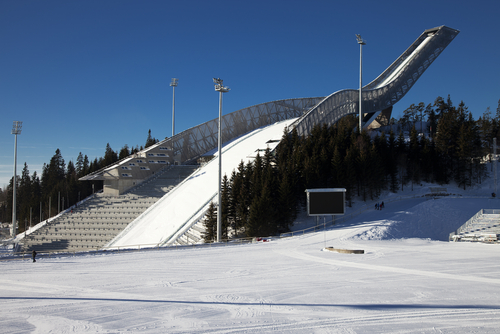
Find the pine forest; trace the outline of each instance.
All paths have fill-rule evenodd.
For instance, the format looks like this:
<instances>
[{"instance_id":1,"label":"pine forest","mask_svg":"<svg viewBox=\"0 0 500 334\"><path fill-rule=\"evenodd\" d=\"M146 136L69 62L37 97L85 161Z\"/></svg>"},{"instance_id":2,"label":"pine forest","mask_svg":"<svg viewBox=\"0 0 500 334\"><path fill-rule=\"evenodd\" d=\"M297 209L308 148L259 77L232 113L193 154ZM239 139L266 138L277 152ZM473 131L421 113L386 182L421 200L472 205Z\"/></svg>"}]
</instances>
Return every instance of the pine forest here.
<instances>
[{"instance_id":1,"label":"pine forest","mask_svg":"<svg viewBox=\"0 0 500 334\"><path fill-rule=\"evenodd\" d=\"M491 157L493 138L500 137L500 103L494 115L488 108L479 119L475 120L464 103L454 107L449 96L446 100L439 97L431 104L418 103L407 108L399 120L392 119L386 131L358 131L356 116L345 117L332 127L316 126L308 137L299 137L296 132L285 130L281 142L274 151L267 150L258 154L255 160L246 164L242 162L230 175L224 175L222 182L221 209L222 238L248 237L272 235L289 230L298 213L305 208L306 202L305 190L315 188L346 188L347 206L354 199L367 201L378 198L383 190L394 192L425 182L444 184L454 182L465 189L481 183L488 174L485 162ZM23 232L30 221L33 225L69 207L102 188L102 182L77 181L79 178L141 150L143 146L130 149L126 144L118 153L107 144L103 157L90 162L87 156L80 153L76 162L70 161L66 164L59 149L43 168L40 177L35 171L31 176L26 162L17 181L17 213L19 232ZM11 222L13 177L6 189L0 189L0 222ZM204 219L206 230L204 240L211 243L216 237L217 205L212 202ZM158 142L149 131L145 147Z\"/></svg>"}]
</instances>

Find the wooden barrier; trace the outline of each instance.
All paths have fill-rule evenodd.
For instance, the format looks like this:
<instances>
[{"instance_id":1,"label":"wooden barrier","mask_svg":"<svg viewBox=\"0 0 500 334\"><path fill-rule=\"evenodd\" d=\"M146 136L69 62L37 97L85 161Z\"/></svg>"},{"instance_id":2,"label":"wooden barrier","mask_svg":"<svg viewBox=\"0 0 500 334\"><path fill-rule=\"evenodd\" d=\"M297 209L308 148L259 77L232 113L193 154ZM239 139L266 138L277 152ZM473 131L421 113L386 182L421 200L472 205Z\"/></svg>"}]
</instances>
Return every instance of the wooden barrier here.
<instances>
[{"instance_id":1,"label":"wooden barrier","mask_svg":"<svg viewBox=\"0 0 500 334\"><path fill-rule=\"evenodd\" d=\"M356 250L340 249L331 247L327 247L326 250L339 253L352 254L364 254L364 250Z\"/></svg>"}]
</instances>

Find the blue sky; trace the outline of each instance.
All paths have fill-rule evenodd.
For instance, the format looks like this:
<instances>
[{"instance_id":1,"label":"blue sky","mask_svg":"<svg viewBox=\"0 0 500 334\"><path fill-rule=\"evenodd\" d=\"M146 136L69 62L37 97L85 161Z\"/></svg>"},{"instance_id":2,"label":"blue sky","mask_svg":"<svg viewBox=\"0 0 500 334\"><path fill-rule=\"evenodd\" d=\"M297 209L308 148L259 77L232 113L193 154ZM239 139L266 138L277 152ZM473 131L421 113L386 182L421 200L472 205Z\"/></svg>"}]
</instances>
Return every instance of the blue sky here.
<instances>
[{"instance_id":1,"label":"blue sky","mask_svg":"<svg viewBox=\"0 0 500 334\"><path fill-rule=\"evenodd\" d=\"M253 105L279 99L324 96L341 89L357 88L359 84L359 47L354 34L361 34L368 44L363 48L363 82L368 83L379 75L426 29L444 25L462 31L430 67L402 100L394 108L393 115L398 118L411 103L432 103L436 97L449 95L456 106L462 99L477 120L489 106L495 113L500 97L500 87L499 2L481 0L470 2L442 1L272 1L160 1L119 0L49 1L2 0L0 5L0 186L3 190L13 174L14 137L11 133L13 120L23 121L22 133L18 138L18 174L26 161L30 171L40 173L43 163L48 163L58 147L66 161L76 161L79 151L92 159L103 156L107 142L117 152L124 146L144 145L149 128L158 140L171 135L172 88L168 86L172 77L179 78L179 85L176 89L176 133L218 117L218 94L214 91L212 77L220 77L232 90L224 96L223 114Z\"/></svg>"}]
</instances>

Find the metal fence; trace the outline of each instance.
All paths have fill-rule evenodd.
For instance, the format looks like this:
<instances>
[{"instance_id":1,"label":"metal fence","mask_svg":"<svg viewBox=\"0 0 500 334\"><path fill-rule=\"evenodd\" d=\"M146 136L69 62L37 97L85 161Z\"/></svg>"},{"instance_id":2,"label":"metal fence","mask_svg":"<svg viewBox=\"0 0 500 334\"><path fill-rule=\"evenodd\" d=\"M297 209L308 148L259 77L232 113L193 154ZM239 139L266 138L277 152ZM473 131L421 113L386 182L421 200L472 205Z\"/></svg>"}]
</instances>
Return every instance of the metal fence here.
<instances>
[{"instance_id":1,"label":"metal fence","mask_svg":"<svg viewBox=\"0 0 500 334\"><path fill-rule=\"evenodd\" d=\"M194 248L205 248L229 246L247 244L255 242L299 236L324 230L328 227L335 226L355 217L372 208L372 206L367 204L361 208L344 216L326 221L323 225L319 225L296 231L283 233L277 236L265 237L256 237L232 239L226 239L219 242L201 243L186 245L173 245L163 246L161 243L151 244L117 246L104 247L83 251L59 252L55 251L41 252L37 253L37 257L42 258L48 258L67 255L72 256L90 254L114 253L138 251L165 250L170 250ZM438 198L443 196L435 196L431 193L421 195L405 196L399 196L382 200L386 203L392 203L397 201L417 198L432 199ZM18 252L3 256L0 255L0 261L23 260L27 260L31 259L31 252ZM461 227L462 228L484 213L489 214L500 214L500 210L496 209L484 209L479 212ZM450 237L456 233L458 234L460 229L450 234Z\"/></svg>"}]
</instances>

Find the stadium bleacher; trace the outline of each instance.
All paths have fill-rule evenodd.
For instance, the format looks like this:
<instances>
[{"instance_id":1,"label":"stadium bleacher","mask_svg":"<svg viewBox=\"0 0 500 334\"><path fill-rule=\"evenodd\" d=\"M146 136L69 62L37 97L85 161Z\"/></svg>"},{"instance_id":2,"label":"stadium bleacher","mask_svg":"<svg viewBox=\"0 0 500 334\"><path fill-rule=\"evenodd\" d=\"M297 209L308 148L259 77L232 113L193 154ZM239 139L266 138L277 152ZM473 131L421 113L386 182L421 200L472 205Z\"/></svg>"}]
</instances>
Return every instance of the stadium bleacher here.
<instances>
[{"instance_id":1,"label":"stadium bleacher","mask_svg":"<svg viewBox=\"0 0 500 334\"><path fill-rule=\"evenodd\" d=\"M492 210L482 209L458 229L450 234L449 241L462 242L483 242L494 243L499 242L500 236L500 210Z\"/></svg>"},{"instance_id":2,"label":"stadium bleacher","mask_svg":"<svg viewBox=\"0 0 500 334\"><path fill-rule=\"evenodd\" d=\"M100 249L120 233L123 229L163 196L195 171L199 166L187 165L169 167L119 196L111 197L100 194L95 194L78 206L50 221L40 228L26 236L21 242L21 250L27 252L34 250L38 252L50 252L54 251L63 252L87 251Z\"/></svg>"}]
</instances>

